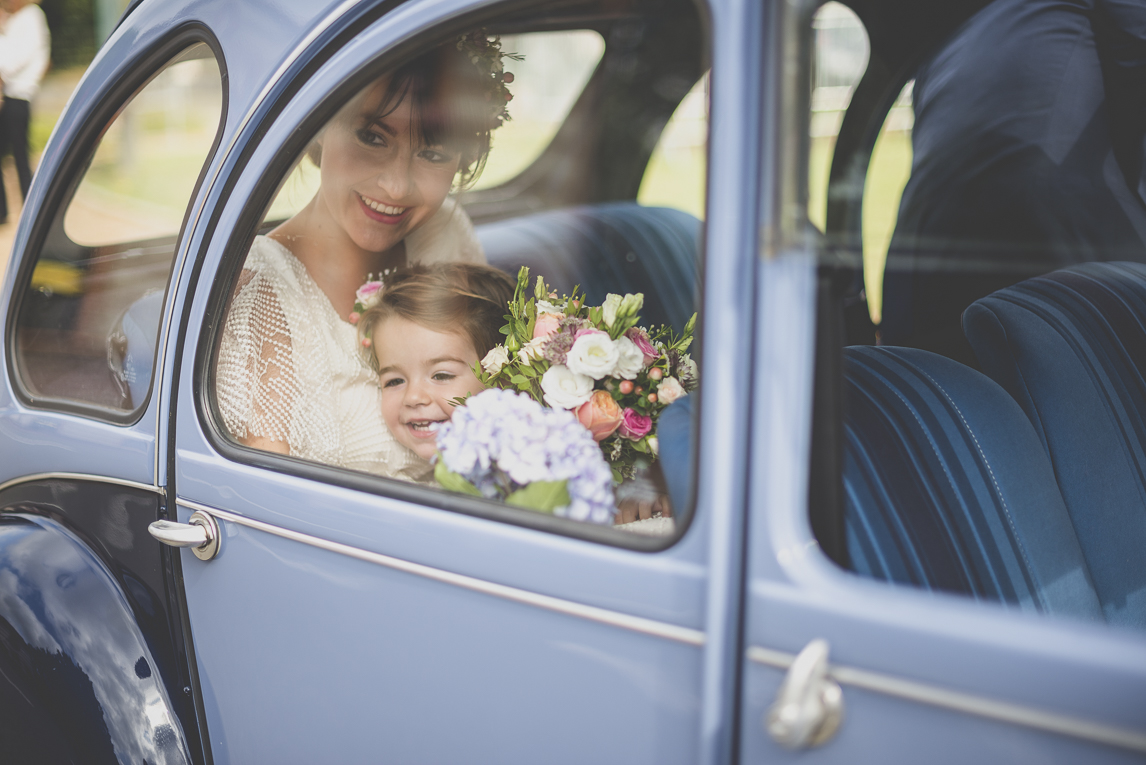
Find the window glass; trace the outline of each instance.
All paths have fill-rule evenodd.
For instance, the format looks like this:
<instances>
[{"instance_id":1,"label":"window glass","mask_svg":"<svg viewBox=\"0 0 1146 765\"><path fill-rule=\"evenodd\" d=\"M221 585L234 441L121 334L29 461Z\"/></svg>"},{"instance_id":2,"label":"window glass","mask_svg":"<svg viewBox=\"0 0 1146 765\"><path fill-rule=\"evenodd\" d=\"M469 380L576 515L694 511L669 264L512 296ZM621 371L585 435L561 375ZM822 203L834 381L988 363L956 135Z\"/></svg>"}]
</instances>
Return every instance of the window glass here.
<instances>
[{"instance_id":1,"label":"window glass","mask_svg":"<svg viewBox=\"0 0 1146 765\"><path fill-rule=\"evenodd\" d=\"M951 8L910 19L864 15L873 41L863 97L851 98L841 124L869 136L838 134L838 145L856 147L850 165L866 168L862 190L846 183L828 190L825 226L844 226L861 219L868 307L879 331L869 342L842 347L842 380L821 380L819 391L842 390L842 403L818 392L820 413L842 411L842 462L814 480L840 483L839 506L814 507L812 526L838 562L865 577L963 596L1021 611L1134 628L1146 627L1146 575L1135 560L1146 540L1141 457L1146 445L1146 357L1141 352L1146 336L1146 174L1141 149L1146 132L1146 113L1141 108L1146 9L1106 4L1094 12L1031 0L998 0L975 12ZM845 337L856 338L853 282L838 277L839 261L826 256L821 315L843 320ZM839 331L824 321L818 341L839 359ZM818 375L838 375L835 364L819 364ZM817 173L817 147L814 139L808 165Z\"/></svg>"},{"instance_id":2,"label":"window glass","mask_svg":"<svg viewBox=\"0 0 1146 765\"><path fill-rule=\"evenodd\" d=\"M526 523L549 516L566 531L590 525L667 538L683 526L691 482L691 398L700 377L689 342L696 306L707 118L703 84L688 92L707 69L697 10L691 3L591 1L538 11L513 11L479 29L426 37L423 47L403 61L380 64L348 99L326 105L329 118L301 149L284 147L284 169L266 180L273 191L258 236L241 240L224 326L217 337L212 378L216 411L234 444L425 487L427 502L468 495L480 514L489 500L514 506ZM687 155L685 181L697 189L675 199L636 199L664 124L666 152Z\"/></svg>"},{"instance_id":3,"label":"window glass","mask_svg":"<svg viewBox=\"0 0 1146 765\"><path fill-rule=\"evenodd\" d=\"M813 82L811 100L808 216L811 222L822 231L826 230L826 218L829 172L837 138L845 112L852 99L852 95L867 65L869 48L866 31L855 13L845 5L832 1L819 7L813 17L814 43Z\"/></svg>"},{"instance_id":4,"label":"window glass","mask_svg":"<svg viewBox=\"0 0 1146 765\"><path fill-rule=\"evenodd\" d=\"M698 81L684 98L662 133L642 182L637 198L641 204L651 206L661 205L684 210L700 219L704 218L707 155L708 97L709 75Z\"/></svg>"},{"instance_id":5,"label":"window glass","mask_svg":"<svg viewBox=\"0 0 1146 765\"><path fill-rule=\"evenodd\" d=\"M138 90L108 124L87 163L73 195L60 208L46 238L21 303L16 332L16 359L20 377L30 397L96 405L118 413L130 413L146 404L164 290L186 208L218 128L222 106L222 85L218 66L209 47L199 43L183 51Z\"/></svg>"}]
</instances>

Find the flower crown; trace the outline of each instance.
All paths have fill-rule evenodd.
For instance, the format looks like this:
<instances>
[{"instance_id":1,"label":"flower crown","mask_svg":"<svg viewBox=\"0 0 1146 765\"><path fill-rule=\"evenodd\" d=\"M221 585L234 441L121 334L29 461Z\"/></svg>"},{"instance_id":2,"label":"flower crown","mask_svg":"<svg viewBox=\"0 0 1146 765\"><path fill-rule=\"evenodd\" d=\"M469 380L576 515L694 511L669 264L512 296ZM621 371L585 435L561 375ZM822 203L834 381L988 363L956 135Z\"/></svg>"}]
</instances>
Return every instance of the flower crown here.
<instances>
[{"instance_id":1,"label":"flower crown","mask_svg":"<svg viewBox=\"0 0 1146 765\"><path fill-rule=\"evenodd\" d=\"M525 57L516 53L502 52L500 35L488 36L483 28L458 37L456 48L467 55L471 62L488 82L486 100L490 102L490 130L495 129L510 119L508 104L514 97L506 86L514 81L513 73L503 71L503 58L521 62Z\"/></svg>"}]
</instances>

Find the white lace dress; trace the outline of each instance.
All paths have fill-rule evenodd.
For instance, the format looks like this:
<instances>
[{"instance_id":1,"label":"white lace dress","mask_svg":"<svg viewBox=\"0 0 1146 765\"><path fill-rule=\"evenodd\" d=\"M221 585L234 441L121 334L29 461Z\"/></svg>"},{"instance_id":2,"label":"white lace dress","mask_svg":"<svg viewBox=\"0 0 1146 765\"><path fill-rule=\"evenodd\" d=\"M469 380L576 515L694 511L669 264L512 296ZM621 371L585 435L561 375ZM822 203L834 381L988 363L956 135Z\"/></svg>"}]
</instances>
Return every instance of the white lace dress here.
<instances>
[{"instance_id":1,"label":"white lace dress","mask_svg":"<svg viewBox=\"0 0 1146 765\"><path fill-rule=\"evenodd\" d=\"M395 440L382 420L378 380L360 353L356 327L343 320L303 266L286 247L267 237L258 236L250 249L226 321L216 369L217 400L226 427L235 439L258 437L287 442L291 455L327 464L420 482L430 481L430 465ZM450 200L416 232L407 237L407 262L412 265L458 260L485 262L468 216Z\"/></svg>"}]
</instances>

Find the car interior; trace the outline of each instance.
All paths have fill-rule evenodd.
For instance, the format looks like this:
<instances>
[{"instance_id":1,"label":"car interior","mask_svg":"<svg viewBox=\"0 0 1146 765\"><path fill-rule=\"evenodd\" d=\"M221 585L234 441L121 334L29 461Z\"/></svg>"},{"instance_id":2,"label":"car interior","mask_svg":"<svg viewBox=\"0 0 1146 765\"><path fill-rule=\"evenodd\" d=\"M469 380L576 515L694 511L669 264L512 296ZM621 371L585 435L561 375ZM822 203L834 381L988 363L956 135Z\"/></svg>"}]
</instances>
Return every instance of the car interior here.
<instances>
[{"instance_id":1,"label":"car interior","mask_svg":"<svg viewBox=\"0 0 1146 765\"><path fill-rule=\"evenodd\" d=\"M1139 628L1146 624L1146 570L1136 552L1146 540L1146 507L1141 476L1143 448L1141 339L1146 317L1143 244L1110 246L1080 227L1056 230L1004 196L1036 197L1067 187L1066 209L1086 209L1091 196L1104 199L1109 187L1080 180L1097 166L1071 160L1088 141L1117 145L1120 124L1097 125L1098 105L1080 106L1070 133L1058 123L1064 107L1044 113L1014 94L1012 112L986 106L985 89L1011 87L1014 70L976 68L975 56L998 65L975 46L989 37L987 26L1011 27L1009 37L1049 47L1043 23L1077 24L1085 40L1098 40L1088 75L1098 71L1105 38L1090 35L1089 18L1051 16L1049 5L1021 0L951 3L856 2L845 3L866 32L871 52L841 120L831 160L821 241L820 304L810 521L822 548L837 563L867 577L926 590L955 593L1017 609ZM889 209L896 234L881 249L870 247L870 207L877 149L903 96L914 97L914 127L907 130L915 156ZM1074 151L1049 174L1034 162L1019 162L1019 124L1028 119L1045 135L1057 131ZM935 128L938 111L956 93L964 94L963 109L982 126L955 136ZM1002 226L977 240L978 220L992 214L961 193L965 181L980 198L1002 199ZM913 303L917 331L929 313L953 317L942 332L903 332L901 307ZM1117 196L1137 186L1138 170L1108 182ZM1118 83L1106 80L1107 109L1117 115ZM933 236L931 240L902 236L911 223ZM964 158L958 171L940 165L953 156ZM882 273L863 277L875 256ZM1133 219L1143 199L1126 204ZM943 230L944 215L959 223ZM1067 78L1063 93L1080 86ZM882 306L868 303L881 290ZM925 180L946 179L926 190Z\"/></svg>"}]
</instances>

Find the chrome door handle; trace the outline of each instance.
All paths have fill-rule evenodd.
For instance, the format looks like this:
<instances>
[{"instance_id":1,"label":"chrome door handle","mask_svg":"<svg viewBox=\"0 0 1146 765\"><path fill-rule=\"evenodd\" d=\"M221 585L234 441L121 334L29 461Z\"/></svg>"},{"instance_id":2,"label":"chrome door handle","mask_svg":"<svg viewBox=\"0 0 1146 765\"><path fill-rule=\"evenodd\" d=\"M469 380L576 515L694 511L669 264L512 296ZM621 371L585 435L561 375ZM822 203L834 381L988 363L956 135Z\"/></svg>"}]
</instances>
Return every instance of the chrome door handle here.
<instances>
[{"instance_id":1,"label":"chrome door handle","mask_svg":"<svg viewBox=\"0 0 1146 765\"><path fill-rule=\"evenodd\" d=\"M175 547L191 547L194 554L201 560L210 560L218 555L221 544L221 536L219 527L214 517L197 510L191 516L187 524L164 520L155 521L149 525L148 531L155 539L164 544Z\"/></svg>"},{"instance_id":2,"label":"chrome door handle","mask_svg":"<svg viewBox=\"0 0 1146 765\"><path fill-rule=\"evenodd\" d=\"M786 747L795 749L819 746L829 740L838 730L843 714L843 698L840 686L828 676L828 662L829 646L826 640L817 639L810 642L794 659L777 694L776 700L768 712L764 722L766 729L775 741Z\"/></svg>"}]
</instances>

